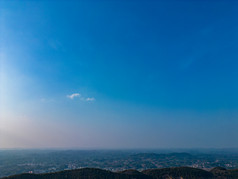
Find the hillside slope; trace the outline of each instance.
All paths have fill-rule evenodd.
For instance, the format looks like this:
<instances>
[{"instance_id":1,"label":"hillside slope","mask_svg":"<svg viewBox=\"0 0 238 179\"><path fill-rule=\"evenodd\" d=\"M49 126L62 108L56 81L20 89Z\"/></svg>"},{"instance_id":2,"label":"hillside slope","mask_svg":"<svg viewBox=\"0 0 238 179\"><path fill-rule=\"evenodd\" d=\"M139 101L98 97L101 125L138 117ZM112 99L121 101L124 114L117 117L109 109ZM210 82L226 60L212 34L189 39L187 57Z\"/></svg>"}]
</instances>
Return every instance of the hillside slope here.
<instances>
[{"instance_id":1,"label":"hillside slope","mask_svg":"<svg viewBox=\"0 0 238 179\"><path fill-rule=\"evenodd\" d=\"M205 171L205 170L187 167L175 167L173 168L153 169L145 170L141 172L134 170L127 170L119 172L112 172L105 170L93 168L86 168L74 170L67 170L59 172L42 174L23 174L5 177L1 179L176 179L180 178L187 179L225 179L238 179L238 170L227 170L218 166L210 171Z\"/></svg>"}]
</instances>

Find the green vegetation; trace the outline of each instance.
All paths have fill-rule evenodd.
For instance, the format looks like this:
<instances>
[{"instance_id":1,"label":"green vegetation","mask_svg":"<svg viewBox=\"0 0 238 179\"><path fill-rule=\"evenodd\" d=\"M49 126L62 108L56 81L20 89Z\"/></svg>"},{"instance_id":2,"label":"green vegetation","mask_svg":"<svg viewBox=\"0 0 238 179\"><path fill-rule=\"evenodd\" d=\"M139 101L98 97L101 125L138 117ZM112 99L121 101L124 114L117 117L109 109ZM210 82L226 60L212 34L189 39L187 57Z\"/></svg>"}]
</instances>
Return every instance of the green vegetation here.
<instances>
[{"instance_id":1,"label":"green vegetation","mask_svg":"<svg viewBox=\"0 0 238 179\"><path fill-rule=\"evenodd\" d=\"M67 179L113 179L137 179L152 179L152 177L142 174L144 173L137 172L141 174L133 174L117 173L111 172L106 170L89 168L83 168L85 169L71 170L53 173L45 174L24 174L12 176L4 178L2 179Z\"/></svg>"},{"instance_id":2,"label":"green vegetation","mask_svg":"<svg viewBox=\"0 0 238 179\"><path fill-rule=\"evenodd\" d=\"M152 169L143 171L144 174L151 176L156 179L168 178L172 177L173 178L180 178L180 177L189 179L208 178L214 178L214 175L210 172L200 169L193 168L187 167L175 167L177 168L172 168L156 169Z\"/></svg>"},{"instance_id":3,"label":"green vegetation","mask_svg":"<svg viewBox=\"0 0 238 179\"><path fill-rule=\"evenodd\" d=\"M175 179L179 178L188 179L220 179L218 178L227 179L233 179L238 178L238 170L227 170L218 166L210 171L205 171L205 170L187 167L173 167L175 168L153 169L145 170L141 172L134 170L127 170L119 172L112 172L105 170L92 168L88 168L73 170L68 170L59 172L44 174L23 174L2 178L3 179Z\"/></svg>"}]
</instances>

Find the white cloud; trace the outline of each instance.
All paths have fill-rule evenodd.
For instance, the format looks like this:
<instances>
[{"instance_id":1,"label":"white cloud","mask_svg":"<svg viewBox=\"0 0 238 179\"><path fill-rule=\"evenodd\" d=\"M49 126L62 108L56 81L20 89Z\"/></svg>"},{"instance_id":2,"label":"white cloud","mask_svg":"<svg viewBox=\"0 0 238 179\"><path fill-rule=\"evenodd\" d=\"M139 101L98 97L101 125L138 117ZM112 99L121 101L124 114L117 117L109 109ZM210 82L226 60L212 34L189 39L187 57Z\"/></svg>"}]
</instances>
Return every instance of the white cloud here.
<instances>
[{"instance_id":1,"label":"white cloud","mask_svg":"<svg viewBox=\"0 0 238 179\"><path fill-rule=\"evenodd\" d=\"M95 98L93 97L89 98L86 98L86 101L95 101Z\"/></svg>"},{"instance_id":2,"label":"white cloud","mask_svg":"<svg viewBox=\"0 0 238 179\"><path fill-rule=\"evenodd\" d=\"M78 93L74 93L70 95L67 95L68 98L73 99L76 97L80 97L81 95Z\"/></svg>"},{"instance_id":3,"label":"white cloud","mask_svg":"<svg viewBox=\"0 0 238 179\"><path fill-rule=\"evenodd\" d=\"M88 102L92 102L96 100L94 97L88 97L86 98L81 95L82 94L76 93L72 93L74 94L67 95L67 98L72 99L72 100L77 97L80 98L81 101Z\"/></svg>"}]
</instances>

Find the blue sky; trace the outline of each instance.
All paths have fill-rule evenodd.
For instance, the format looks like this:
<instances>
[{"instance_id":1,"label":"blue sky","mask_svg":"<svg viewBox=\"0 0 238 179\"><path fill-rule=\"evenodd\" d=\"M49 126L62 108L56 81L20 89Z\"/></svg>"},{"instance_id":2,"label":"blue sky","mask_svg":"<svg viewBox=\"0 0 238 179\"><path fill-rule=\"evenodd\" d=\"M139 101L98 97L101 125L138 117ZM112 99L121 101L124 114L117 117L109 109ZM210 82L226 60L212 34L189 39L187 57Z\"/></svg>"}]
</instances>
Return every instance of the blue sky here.
<instances>
[{"instance_id":1,"label":"blue sky","mask_svg":"<svg viewBox=\"0 0 238 179\"><path fill-rule=\"evenodd\" d=\"M73 1L0 1L0 142L0 148L48 148L52 147L69 148L151 148L216 147L238 147L238 142L234 141L238 136L237 126L238 110L238 22L237 1L100 1Z\"/></svg>"}]
</instances>

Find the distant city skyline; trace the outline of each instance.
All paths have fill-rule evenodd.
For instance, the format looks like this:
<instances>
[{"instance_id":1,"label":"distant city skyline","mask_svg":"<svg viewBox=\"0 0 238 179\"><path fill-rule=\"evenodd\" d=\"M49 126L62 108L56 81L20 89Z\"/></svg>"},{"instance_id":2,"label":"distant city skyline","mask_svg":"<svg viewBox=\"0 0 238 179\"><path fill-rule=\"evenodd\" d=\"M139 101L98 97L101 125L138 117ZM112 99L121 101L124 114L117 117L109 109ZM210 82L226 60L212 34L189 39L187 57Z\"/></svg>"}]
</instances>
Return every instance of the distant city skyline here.
<instances>
[{"instance_id":1,"label":"distant city skyline","mask_svg":"<svg viewBox=\"0 0 238 179\"><path fill-rule=\"evenodd\" d=\"M102 149L166 148L238 148L238 42L238 2L234 1L132 1L53 1L49 0L39 1L4 1L0 2L0 148L90 148Z\"/></svg>"}]
</instances>

